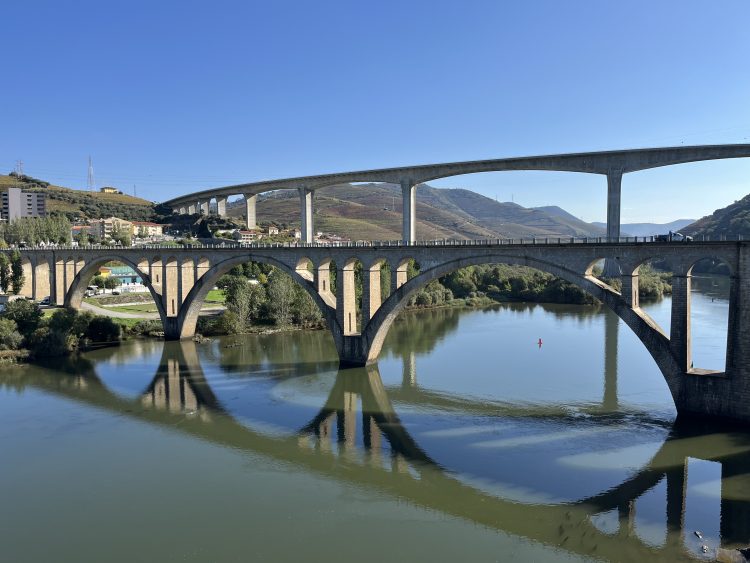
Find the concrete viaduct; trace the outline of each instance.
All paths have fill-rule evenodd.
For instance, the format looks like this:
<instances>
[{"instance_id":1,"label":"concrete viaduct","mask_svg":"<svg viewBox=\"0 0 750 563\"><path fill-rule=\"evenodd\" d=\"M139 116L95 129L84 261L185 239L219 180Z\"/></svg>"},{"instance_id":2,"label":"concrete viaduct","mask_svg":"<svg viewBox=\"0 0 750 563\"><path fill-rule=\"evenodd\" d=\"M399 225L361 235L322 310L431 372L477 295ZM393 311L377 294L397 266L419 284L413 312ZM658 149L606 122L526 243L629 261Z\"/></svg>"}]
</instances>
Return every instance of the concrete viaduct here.
<instances>
[{"instance_id":1,"label":"concrete viaduct","mask_svg":"<svg viewBox=\"0 0 750 563\"><path fill-rule=\"evenodd\" d=\"M529 266L550 273L587 291L610 308L635 332L663 373L679 412L750 421L750 242L702 242L684 243L654 242L604 243L563 240L533 244L512 244L502 241L433 241L422 243L355 243L340 246L312 245L236 245L224 247L177 248L173 247L22 249L26 281L22 294L39 299L49 295L54 303L79 309L89 280L105 262L116 261L129 265L140 275L157 305L167 339L188 339L194 335L200 308L209 290L233 267L249 261L270 264L287 273L306 290L321 311L334 340L342 365L365 365L376 361L391 324L412 295L431 281L466 266L499 263ZM723 371L711 372L691 367L690 283L692 267L706 257L723 261L731 271L731 284L726 365ZM672 309L669 336L640 308L638 298L638 271L642 264L654 259L665 260L672 273ZM593 275L593 266L603 259L615 264L621 273L622 291L618 291ZM363 294L359 308L355 294L355 268L358 262L363 266ZM381 292L381 273L387 263L392 274L389 294ZM406 267L413 259L419 266L419 274L408 280ZM334 294L330 283L333 265L338 276Z\"/></svg>"},{"instance_id":2,"label":"concrete viaduct","mask_svg":"<svg viewBox=\"0 0 750 563\"><path fill-rule=\"evenodd\" d=\"M313 197L316 189L348 183L389 183L401 186L403 217L402 241L416 241L416 190L418 185L433 180L467 174L502 171L562 171L605 175L607 180L607 238L614 241L620 236L621 186L623 174L654 168L707 160L750 157L750 144L728 145L686 146L538 156L423 165L328 174L257 182L209 189L168 200L164 204L181 214L209 214L211 200L215 200L217 213L225 217L228 197L239 195L244 196L246 207L246 225L250 230L256 227L256 203L258 194L278 190L297 190L300 200L302 242L312 242L314 233L313 216Z\"/></svg>"}]
</instances>

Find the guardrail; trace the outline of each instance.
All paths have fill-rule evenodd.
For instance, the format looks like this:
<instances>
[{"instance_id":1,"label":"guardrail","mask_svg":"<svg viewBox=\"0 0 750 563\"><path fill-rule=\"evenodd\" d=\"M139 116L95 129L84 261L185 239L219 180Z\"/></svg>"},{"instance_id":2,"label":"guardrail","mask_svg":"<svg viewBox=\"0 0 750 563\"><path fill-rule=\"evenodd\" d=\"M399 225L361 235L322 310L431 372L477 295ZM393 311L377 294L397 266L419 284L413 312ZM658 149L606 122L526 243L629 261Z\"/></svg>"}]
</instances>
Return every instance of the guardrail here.
<instances>
[{"instance_id":1,"label":"guardrail","mask_svg":"<svg viewBox=\"0 0 750 563\"><path fill-rule=\"evenodd\" d=\"M642 237L543 237L500 239L472 239L468 240L448 239L417 241L412 242L399 240L377 241L308 242L262 243L258 242L246 243L231 241L214 244L158 245L136 245L132 246L112 245L45 245L25 246L11 245L7 250L39 251L60 250L134 250L138 249L149 250L223 249L252 248L266 249L273 248L308 248L312 247L341 248L366 247L442 247L487 246L550 245L592 244L648 244L652 243L681 245L696 242L732 242L748 240L741 235L734 236L708 237L703 236L691 239L662 239L668 235L657 235Z\"/></svg>"}]
</instances>

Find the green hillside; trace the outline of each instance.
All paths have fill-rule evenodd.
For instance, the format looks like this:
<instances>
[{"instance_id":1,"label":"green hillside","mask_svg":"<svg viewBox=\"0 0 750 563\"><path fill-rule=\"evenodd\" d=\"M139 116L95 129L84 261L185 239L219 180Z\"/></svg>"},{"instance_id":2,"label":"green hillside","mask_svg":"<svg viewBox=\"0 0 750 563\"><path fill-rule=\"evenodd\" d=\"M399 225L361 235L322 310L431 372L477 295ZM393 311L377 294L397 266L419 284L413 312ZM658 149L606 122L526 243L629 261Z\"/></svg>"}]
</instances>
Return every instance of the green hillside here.
<instances>
[{"instance_id":1,"label":"green hillside","mask_svg":"<svg viewBox=\"0 0 750 563\"><path fill-rule=\"evenodd\" d=\"M56 213L63 214L72 220L113 216L121 217L132 220L149 220L154 218L154 204L146 200L123 194L111 194L73 189L54 185L26 176L19 178L7 175L0 175L0 191L12 187L20 187L26 191L46 193L47 197L47 209L49 213Z\"/></svg>"},{"instance_id":2,"label":"green hillside","mask_svg":"<svg viewBox=\"0 0 750 563\"><path fill-rule=\"evenodd\" d=\"M704 236L711 237L726 236L732 238L739 236L750 239L750 194L726 207L717 210L712 214L701 219L682 229L683 233L693 236Z\"/></svg>"}]
</instances>

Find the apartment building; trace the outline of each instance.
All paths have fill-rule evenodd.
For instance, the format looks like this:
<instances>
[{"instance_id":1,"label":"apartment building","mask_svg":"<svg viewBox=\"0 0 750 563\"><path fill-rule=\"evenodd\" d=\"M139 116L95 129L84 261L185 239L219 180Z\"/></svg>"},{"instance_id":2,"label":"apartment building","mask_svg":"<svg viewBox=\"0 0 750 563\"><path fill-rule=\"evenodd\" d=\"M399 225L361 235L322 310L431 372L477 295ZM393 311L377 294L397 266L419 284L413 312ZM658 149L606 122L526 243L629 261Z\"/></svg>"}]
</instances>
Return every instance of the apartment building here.
<instances>
[{"instance_id":1,"label":"apartment building","mask_svg":"<svg viewBox=\"0 0 750 563\"><path fill-rule=\"evenodd\" d=\"M0 218L7 220L11 220L24 217L42 217L46 216L46 197L44 193L28 192L12 187L1 193L1 203Z\"/></svg>"}]
</instances>

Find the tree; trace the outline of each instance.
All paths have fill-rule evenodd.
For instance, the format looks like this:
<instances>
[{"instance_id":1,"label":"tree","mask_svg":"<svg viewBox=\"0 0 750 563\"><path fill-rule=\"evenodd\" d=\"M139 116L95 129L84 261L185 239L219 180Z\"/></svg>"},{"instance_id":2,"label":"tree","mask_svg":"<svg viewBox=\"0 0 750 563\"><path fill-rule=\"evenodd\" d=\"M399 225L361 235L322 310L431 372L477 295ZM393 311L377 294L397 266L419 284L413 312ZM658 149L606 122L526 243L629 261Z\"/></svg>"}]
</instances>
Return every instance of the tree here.
<instances>
[{"instance_id":1,"label":"tree","mask_svg":"<svg viewBox=\"0 0 750 563\"><path fill-rule=\"evenodd\" d=\"M122 282L119 278L113 276L109 276L104 279L104 287L107 289L114 289L120 286Z\"/></svg>"},{"instance_id":2,"label":"tree","mask_svg":"<svg viewBox=\"0 0 750 563\"><path fill-rule=\"evenodd\" d=\"M10 268L11 268L10 283L12 289L12 293L16 295L19 294L23 287L25 278L23 268L21 254L17 251L12 253Z\"/></svg>"},{"instance_id":3,"label":"tree","mask_svg":"<svg viewBox=\"0 0 750 563\"><path fill-rule=\"evenodd\" d=\"M24 337L18 332L18 328L16 324L13 320L6 318L0 318L0 350L11 350L18 349L21 345Z\"/></svg>"},{"instance_id":4,"label":"tree","mask_svg":"<svg viewBox=\"0 0 750 563\"><path fill-rule=\"evenodd\" d=\"M87 230L87 229L83 228L75 237L79 245L84 246L90 244L89 237Z\"/></svg>"},{"instance_id":5,"label":"tree","mask_svg":"<svg viewBox=\"0 0 750 563\"><path fill-rule=\"evenodd\" d=\"M3 293L7 293L8 289L10 285L10 262L8 256L4 253L0 253L0 288Z\"/></svg>"},{"instance_id":6,"label":"tree","mask_svg":"<svg viewBox=\"0 0 750 563\"><path fill-rule=\"evenodd\" d=\"M280 270L276 270L269 276L268 289L269 303L272 317L277 324L281 326L285 326L289 325L292 319L292 313L295 296L293 280L287 275Z\"/></svg>"},{"instance_id":7,"label":"tree","mask_svg":"<svg viewBox=\"0 0 750 563\"><path fill-rule=\"evenodd\" d=\"M100 275L96 275L91 279L90 284L91 285L95 285L97 288L102 289L105 287L105 280L104 276Z\"/></svg>"},{"instance_id":8,"label":"tree","mask_svg":"<svg viewBox=\"0 0 750 563\"><path fill-rule=\"evenodd\" d=\"M121 331L121 327L110 318L97 316L91 319L85 332L85 336L94 342L114 342L120 340Z\"/></svg>"},{"instance_id":9,"label":"tree","mask_svg":"<svg viewBox=\"0 0 750 563\"><path fill-rule=\"evenodd\" d=\"M8 303L1 316L4 318L9 319L15 322L20 333L27 338L38 328L43 315L41 309L33 302L22 299L16 299Z\"/></svg>"},{"instance_id":10,"label":"tree","mask_svg":"<svg viewBox=\"0 0 750 563\"><path fill-rule=\"evenodd\" d=\"M304 288L294 283L295 298L294 296L294 310L298 323L304 327L309 327L318 325L322 320L322 313L311 297Z\"/></svg>"}]
</instances>

